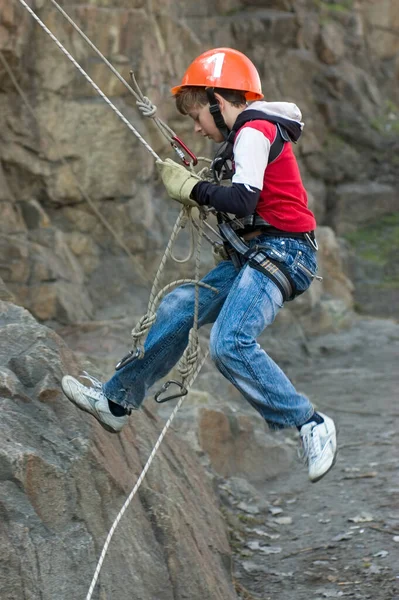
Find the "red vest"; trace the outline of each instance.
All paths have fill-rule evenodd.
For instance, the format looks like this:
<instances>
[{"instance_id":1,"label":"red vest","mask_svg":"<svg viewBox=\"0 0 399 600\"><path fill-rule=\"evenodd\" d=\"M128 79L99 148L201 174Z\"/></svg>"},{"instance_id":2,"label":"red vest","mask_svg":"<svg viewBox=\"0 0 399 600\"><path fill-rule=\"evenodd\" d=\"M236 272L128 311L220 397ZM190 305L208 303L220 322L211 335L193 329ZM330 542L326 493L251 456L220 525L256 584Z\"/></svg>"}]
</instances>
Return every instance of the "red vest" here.
<instances>
[{"instance_id":1,"label":"red vest","mask_svg":"<svg viewBox=\"0 0 399 600\"><path fill-rule=\"evenodd\" d=\"M306 232L316 229L315 217L308 207L307 194L303 185L297 161L293 151L291 143L285 143L281 154L267 166L264 176L263 187L256 209L256 213L271 225L281 230L289 232ZM277 128L275 124L264 120L256 120L244 124L242 128L249 127L261 131L272 144L277 134Z\"/></svg>"}]
</instances>

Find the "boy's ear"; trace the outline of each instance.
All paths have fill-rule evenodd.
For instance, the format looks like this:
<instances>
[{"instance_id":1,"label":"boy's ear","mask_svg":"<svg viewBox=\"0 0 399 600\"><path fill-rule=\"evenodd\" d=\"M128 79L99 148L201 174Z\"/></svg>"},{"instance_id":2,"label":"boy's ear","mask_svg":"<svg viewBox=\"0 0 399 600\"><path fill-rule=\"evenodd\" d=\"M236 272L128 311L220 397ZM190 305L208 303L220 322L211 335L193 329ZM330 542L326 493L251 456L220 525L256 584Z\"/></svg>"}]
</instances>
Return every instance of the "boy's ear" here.
<instances>
[{"instance_id":1,"label":"boy's ear","mask_svg":"<svg viewBox=\"0 0 399 600\"><path fill-rule=\"evenodd\" d=\"M215 97L218 102L220 112L222 112L225 110L227 102L226 98L225 98L216 92L215 93Z\"/></svg>"},{"instance_id":2,"label":"boy's ear","mask_svg":"<svg viewBox=\"0 0 399 600\"><path fill-rule=\"evenodd\" d=\"M221 110L225 108L226 101L219 93L215 92L215 98L217 99L220 109Z\"/></svg>"}]
</instances>

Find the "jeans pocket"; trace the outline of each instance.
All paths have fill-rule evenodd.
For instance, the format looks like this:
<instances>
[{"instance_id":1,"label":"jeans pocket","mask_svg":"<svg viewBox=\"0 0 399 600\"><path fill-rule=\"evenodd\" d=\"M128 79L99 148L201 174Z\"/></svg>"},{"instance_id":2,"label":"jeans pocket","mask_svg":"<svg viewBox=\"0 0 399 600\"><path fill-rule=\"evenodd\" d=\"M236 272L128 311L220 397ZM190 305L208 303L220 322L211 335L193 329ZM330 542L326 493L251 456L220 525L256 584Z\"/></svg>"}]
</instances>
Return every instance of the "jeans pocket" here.
<instances>
[{"instance_id":1,"label":"jeans pocket","mask_svg":"<svg viewBox=\"0 0 399 600\"><path fill-rule=\"evenodd\" d=\"M298 250L291 270L291 275L296 287L297 293L302 293L308 289L313 281L317 272L317 263L314 252L310 249L305 251L301 250Z\"/></svg>"},{"instance_id":2,"label":"jeans pocket","mask_svg":"<svg viewBox=\"0 0 399 600\"><path fill-rule=\"evenodd\" d=\"M283 264L290 264L290 254L287 250L285 246L285 242L281 239L271 239L266 242L261 238L256 238L256 247L261 251L269 258Z\"/></svg>"}]
</instances>

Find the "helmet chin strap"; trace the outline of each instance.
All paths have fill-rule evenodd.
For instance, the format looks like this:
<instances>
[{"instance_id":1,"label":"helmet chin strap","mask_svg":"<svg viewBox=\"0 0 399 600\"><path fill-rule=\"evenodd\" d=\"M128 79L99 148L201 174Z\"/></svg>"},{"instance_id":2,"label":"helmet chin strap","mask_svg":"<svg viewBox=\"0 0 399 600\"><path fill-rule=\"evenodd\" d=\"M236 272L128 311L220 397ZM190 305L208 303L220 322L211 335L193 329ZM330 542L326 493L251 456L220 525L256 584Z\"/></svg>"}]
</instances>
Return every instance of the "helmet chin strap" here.
<instances>
[{"instance_id":1,"label":"helmet chin strap","mask_svg":"<svg viewBox=\"0 0 399 600\"><path fill-rule=\"evenodd\" d=\"M215 91L213 87L207 87L205 90L208 98L209 104L209 109L217 127L221 132L225 140L228 138L230 131L226 124L224 119L220 110L219 104L217 100L215 95Z\"/></svg>"}]
</instances>

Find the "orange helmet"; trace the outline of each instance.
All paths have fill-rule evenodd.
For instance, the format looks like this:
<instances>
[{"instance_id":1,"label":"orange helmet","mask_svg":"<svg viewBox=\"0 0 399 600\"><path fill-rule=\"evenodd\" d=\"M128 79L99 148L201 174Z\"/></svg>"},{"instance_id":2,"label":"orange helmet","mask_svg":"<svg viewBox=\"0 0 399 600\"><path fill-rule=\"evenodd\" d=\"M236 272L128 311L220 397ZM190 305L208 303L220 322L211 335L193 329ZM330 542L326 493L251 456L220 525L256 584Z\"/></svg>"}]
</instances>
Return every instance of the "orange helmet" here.
<instances>
[{"instance_id":1,"label":"orange helmet","mask_svg":"<svg viewBox=\"0 0 399 600\"><path fill-rule=\"evenodd\" d=\"M236 50L231 48L217 48L205 52L196 58L190 65L183 76L181 84L170 89L174 96L184 87L191 86L211 87L238 90L245 92L245 96L248 101L259 100L263 98L260 79L257 69L247 56Z\"/></svg>"}]
</instances>

